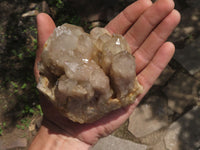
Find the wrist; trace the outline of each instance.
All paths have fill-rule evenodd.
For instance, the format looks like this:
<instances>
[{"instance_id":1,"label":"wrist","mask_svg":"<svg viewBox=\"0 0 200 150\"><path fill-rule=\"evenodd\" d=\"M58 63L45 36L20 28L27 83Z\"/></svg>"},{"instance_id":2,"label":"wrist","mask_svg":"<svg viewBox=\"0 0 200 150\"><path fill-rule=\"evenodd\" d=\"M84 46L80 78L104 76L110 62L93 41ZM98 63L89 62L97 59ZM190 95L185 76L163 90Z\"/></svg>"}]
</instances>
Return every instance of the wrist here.
<instances>
[{"instance_id":1,"label":"wrist","mask_svg":"<svg viewBox=\"0 0 200 150\"><path fill-rule=\"evenodd\" d=\"M41 127L37 135L33 141L29 149L30 150L39 150L37 149L44 150L89 150L91 146L91 145L88 144L83 142L76 138L66 135L60 133L59 129L53 130L50 128L45 127L47 126L41 126Z\"/></svg>"}]
</instances>

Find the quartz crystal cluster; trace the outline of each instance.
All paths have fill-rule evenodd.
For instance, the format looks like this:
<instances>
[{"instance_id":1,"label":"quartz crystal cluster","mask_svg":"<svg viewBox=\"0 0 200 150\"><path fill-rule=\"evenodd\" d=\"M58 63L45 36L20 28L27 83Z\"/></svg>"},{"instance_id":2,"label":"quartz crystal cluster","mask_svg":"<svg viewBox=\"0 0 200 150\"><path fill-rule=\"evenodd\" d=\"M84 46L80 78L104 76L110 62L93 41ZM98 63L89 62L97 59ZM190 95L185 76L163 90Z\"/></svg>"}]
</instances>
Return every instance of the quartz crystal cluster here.
<instances>
[{"instance_id":1,"label":"quartz crystal cluster","mask_svg":"<svg viewBox=\"0 0 200 150\"><path fill-rule=\"evenodd\" d=\"M49 99L60 112L63 115L75 122L83 123L87 123L95 121L109 112L132 103L133 103L137 95L141 93L142 89L136 78L135 65L134 57L131 55L129 46L123 36L119 35L111 35L105 28L94 28L89 34L84 32L83 28L69 24L64 24L61 26L57 27L44 45L44 49L42 53L41 60L38 66L40 73L40 78L37 86L40 91L49 98Z\"/></svg>"}]
</instances>

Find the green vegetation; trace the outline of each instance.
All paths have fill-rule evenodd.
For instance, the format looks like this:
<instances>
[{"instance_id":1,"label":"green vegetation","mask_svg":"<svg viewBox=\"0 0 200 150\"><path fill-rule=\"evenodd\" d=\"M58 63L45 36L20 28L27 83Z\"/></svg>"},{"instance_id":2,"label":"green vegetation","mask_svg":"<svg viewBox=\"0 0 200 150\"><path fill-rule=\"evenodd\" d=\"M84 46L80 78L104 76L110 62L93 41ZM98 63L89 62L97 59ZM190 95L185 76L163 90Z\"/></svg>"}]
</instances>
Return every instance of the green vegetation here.
<instances>
[{"instance_id":1,"label":"green vegetation","mask_svg":"<svg viewBox=\"0 0 200 150\"><path fill-rule=\"evenodd\" d=\"M3 130L6 126L6 122L2 122L4 123L0 124L0 136L3 135Z\"/></svg>"},{"instance_id":2,"label":"green vegetation","mask_svg":"<svg viewBox=\"0 0 200 150\"><path fill-rule=\"evenodd\" d=\"M40 105L36 105L37 111L42 117L43 115L42 109Z\"/></svg>"},{"instance_id":3,"label":"green vegetation","mask_svg":"<svg viewBox=\"0 0 200 150\"><path fill-rule=\"evenodd\" d=\"M8 30L3 36L7 42L6 50L1 58L0 57L2 66L0 72L2 72L2 76L0 77L1 85L0 90L3 91L3 90L8 91L8 96L4 101L7 99L9 107L5 107L3 104L0 108L2 110L6 113L17 114L16 116L13 116L15 121L16 127L23 130L27 128L30 122L30 121L26 119L36 115L42 115L42 111L39 103L38 92L36 88L36 83L34 78L33 67L35 58L35 54L37 47L37 30L35 24L31 24L30 26L26 27L27 26L14 29L13 26L17 26L12 22L10 26L8 26ZM0 123L0 135L3 135L4 130L6 126L10 124ZM11 117L10 120L14 120ZM17 122L18 119L21 122Z\"/></svg>"},{"instance_id":4,"label":"green vegetation","mask_svg":"<svg viewBox=\"0 0 200 150\"><path fill-rule=\"evenodd\" d=\"M15 126L19 129L23 130L29 127L30 123L31 123L31 119L27 118L24 118L20 120L20 124L18 124Z\"/></svg>"},{"instance_id":5,"label":"green vegetation","mask_svg":"<svg viewBox=\"0 0 200 150\"><path fill-rule=\"evenodd\" d=\"M64 6L64 4L62 0L56 0L56 7L59 8L63 8Z\"/></svg>"},{"instance_id":6,"label":"green vegetation","mask_svg":"<svg viewBox=\"0 0 200 150\"><path fill-rule=\"evenodd\" d=\"M20 115L24 116L23 115L25 116L28 115L39 115L43 116L43 114L41 106L39 104L35 106L33 106L25 105L24 109L22 110Z\"/></svg>"},{"instance_id":7,"label":"green vegetation","mask_svg":"<svg viewBox=\"0 0 200 150\"><path fill-rule=\"evenodd\" d=\"M0 127L0 135L3 135L3 130L1 126Z\"/></svg>"},{"instance_id":8,"label":"green vegetation","mask_svg":"<svg viewBox=\"0 0 200 150\"><path fill-rule=\"evenodd\" d=\"M84 22L82 21L80 16L76 10L72 7L70 2L61 0L50 0L52 1L48 1L50 2L48 3L50 7L54 9L56 13L53 19L54 19L55 22L57 26L67 22L68 23L78 25L80 26L84 26Z\"/></svg>"},{"instance_id":9,"label":"green vegetation","mask_svg":"<svg viewBox=\"0 0 200 150\"><path fill-rule=\"evenodd\" d=\"M4 94L6 98L0 100L1 104L0 108L2 115L11 114L6 118L7 124L4 122L0 122L0 136L7 132L5 129L14 124L15 127L23 130L27 129L30 124L31 117L42 116L43 114L41 107L39 104L39 94L36 88L36 84L34 76L33 69L36 54L37 46L37 30L35 17L21 18L22 13L26 12L31 2L29 1L22 0L19 4L16 0L14 5L20 5L21 9L12 10L9 15L6 26L0 25L0 52L1 50L0 61L1 65L0 70L1 74L0 79L0 91ZM70 2L62 0L49 0L47 2L50 8L54 10L51 15L55 22L57 26L67 22L73 24L81 26L85 26L88 24L81 20L81 17L71 5ZM39 5L35 7L41 12L41 8ZM38 4L42 1L39 0L33 1ZM28 7L21 7L22 5ZM8 122L11 121L12 123Z\"/></svg>"}]
</instances>

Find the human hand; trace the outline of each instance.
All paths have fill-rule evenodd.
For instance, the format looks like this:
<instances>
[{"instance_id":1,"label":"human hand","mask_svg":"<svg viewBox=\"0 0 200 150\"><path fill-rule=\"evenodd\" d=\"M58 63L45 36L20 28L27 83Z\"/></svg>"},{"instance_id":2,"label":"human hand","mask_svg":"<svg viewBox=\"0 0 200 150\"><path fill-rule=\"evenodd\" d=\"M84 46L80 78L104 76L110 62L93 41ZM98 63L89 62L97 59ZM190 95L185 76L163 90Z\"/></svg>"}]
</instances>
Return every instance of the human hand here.
<instances>
[{"instance_id":1,"label":"human hand","mask_svg":"<svg viewBox=\"0 0 200 150\"><path fill-rule=\"evenodd\" d=\"M75 123L60 115L59 113L49 101L44 98L41 98L41 104L44 114L44 118L43 125L47 128L54 134L70 137L80 140L80 141L89 145L93 145L97 142L99 138L108 135L126 121L134 109L148 91L173 56L175 49L173 44L169 42L165 42L180 20L180 15L174 8L174 4L173 0L159 0L153 4L152 4L150 0L139 0L128 7L116 17L105 27L109 32L121 34L125 37L130 46L135 57L137 78L140 83L143 87L144 91L136 100L134 104L114 111L94 123L88 124L81 124ZM37 68L37 64L43 49L43 45L53 31L55 27L53 20L46 14L42 13L37 16L38 34L38 49L34 68L36 80L39 78L39 72Z\"/></svg>"}]
</instances>

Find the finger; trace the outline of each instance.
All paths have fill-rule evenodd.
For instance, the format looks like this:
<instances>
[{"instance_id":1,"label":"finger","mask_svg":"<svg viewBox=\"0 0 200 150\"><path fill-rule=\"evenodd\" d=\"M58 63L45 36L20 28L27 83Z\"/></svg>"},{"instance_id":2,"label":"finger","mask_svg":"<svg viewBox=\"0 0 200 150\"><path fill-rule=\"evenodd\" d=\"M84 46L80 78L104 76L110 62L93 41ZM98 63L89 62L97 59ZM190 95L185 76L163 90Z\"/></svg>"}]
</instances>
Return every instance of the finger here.
<instances>
[{"instance_id":1,"label":"finger","mask_svg":"<svg viewBox=\"0 0 200 150\"><path fill-rule=\"evenodd\" d=\"M140 46L150 33L170 12L174 9L174 4L173 0L158 0L141 15L134 25L129 29L125 35L125 37L131 48L133 52L140 47Z\"/></svg>"},{"instance_id":2,"label":"finger","mask_svg":"<svg viewBox=\"0 0 200 150\"><path fill-rule=\"evenodd\" d=\"M152 60L146 67L143 71L138 74L137 78L140 83L143 87L144 88L144 92L138 97L139 101L144 96L154 83L157 78L158 78L160 74L164 69L167 65L171 59L175 51L175 49L174 45L170 42L165 42L160 48Z\"/></svg>"},{"instance_id":3,"label":"finger","mask_svg":"<svg viewBox=\"0 0 200 150\"><path fill-rule=\"evenodd\" d=\"M40 58L43 48L43 46L46 41L50 35L53 31L55 27L55 23L54 22L49 15L48 15L44 13L40 13L37 17L37 22L38 38L38 50L37 48L35 63L34 68L34 72L37 83L38 81L39 76L39 72L37 66L37 65L40 60Z\"/></svg>"},{"instance_id":4,"label":"finger","mask_svg":"<svg viewBox=\"0 0 200 150\"><path fill-rule=\"evenodd\" d=\"M111 33L124 34L132 25L145 10L150 6L151 6L152 2L149 0L139 0L129 6L125 9L111 21L110 22L105 28Z\"/></svg>"},{"instance_id":5,"label":"finger","mask_svg":"<svg viewBox=\"0 0 200 150\"><path fill-rule=\"evenodd\" d=\"M41 47L42 49L44 44L48 38L52 33L55 28L55 24L53 20L52 20L50 16L44 13L40 13L37 17L37 21L38 37L38 46L39 50Z\"/></svg>"},{"instance_id":6,"label":"finger","mask_svg":"<svg viewBox=\"0 0 200 150\"><path fill-rule=\"evenodd\" d=\"M180 15L178 11L174 10L155 28L157 29L154 29L145 41L141 46L134 54L136 61L135 59L137 65L136 72L139 73L148 63L153 57L161 45L166 41L168 37L172 32L176 26L177 26L180 21Z\"/></svg>"}]
</instances>

